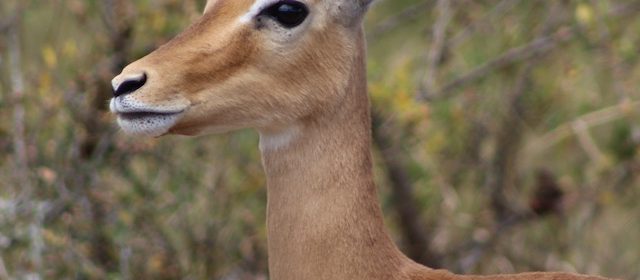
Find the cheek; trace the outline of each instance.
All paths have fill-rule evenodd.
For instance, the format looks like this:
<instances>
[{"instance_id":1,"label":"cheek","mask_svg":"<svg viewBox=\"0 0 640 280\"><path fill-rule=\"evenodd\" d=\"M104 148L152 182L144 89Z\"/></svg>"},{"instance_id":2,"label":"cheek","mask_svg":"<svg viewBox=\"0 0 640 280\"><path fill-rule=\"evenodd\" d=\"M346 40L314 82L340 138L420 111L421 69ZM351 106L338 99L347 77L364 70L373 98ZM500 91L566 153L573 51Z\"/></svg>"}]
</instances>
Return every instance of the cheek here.
<instances>
[{"instance_id":1,"label":"cheek","mask_svg":"<svg viewBox=\"0 0 640 280\"><path fill-rule=\"evenodd\" d=\"M298 84L292 83L288 83L281 78L277 79L272 76L268 76L260 74L247 79L237 85L227 92L220 92L220 99L227 101L218 103L216 106L226 112L217 116L232 122L238 122L251 127L263 127L278 124L290 123L306 115L311 111L309 105L313 102L308 102L308 98L305 98L307 89ZM214 109L212 112L219 111Z\"/></svg>"}]
</instances>

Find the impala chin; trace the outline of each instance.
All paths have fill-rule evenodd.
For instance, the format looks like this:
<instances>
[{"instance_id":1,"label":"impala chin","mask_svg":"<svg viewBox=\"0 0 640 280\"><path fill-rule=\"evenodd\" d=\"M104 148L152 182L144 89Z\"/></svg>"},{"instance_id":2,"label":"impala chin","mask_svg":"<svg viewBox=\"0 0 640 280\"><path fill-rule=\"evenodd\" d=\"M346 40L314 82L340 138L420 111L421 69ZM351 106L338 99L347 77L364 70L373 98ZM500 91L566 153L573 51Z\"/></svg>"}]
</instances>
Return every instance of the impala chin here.
<instances>
[{"instance_id":1,"label":"impala chin","mask_svg":"<svg viewBox=\"0 0 640 280\"><path fill-rule=\"evenodd\" d=\"M119 125L125 133L136 136L157 137L167 134L174 125L179 121L181 114L161 114L141 112L142 113L118 114L118 123Z\"/></svg>"},{"instance_id":2,"label":"impala chin","mask_svg":"<svg viewBox=\"0 0 640 280\"><path fill-rule=\"evenodd\" d=\"M137 104L133 105L122 98L115 98L111 100L110 107L111 111L117 115L117 120L118 124L125 133L135 136L154 137L158 137L166 134L178 123L185 113L186 108L176 108L174 105L173 108L162 108Z\"/></svg>"}]
</instances>

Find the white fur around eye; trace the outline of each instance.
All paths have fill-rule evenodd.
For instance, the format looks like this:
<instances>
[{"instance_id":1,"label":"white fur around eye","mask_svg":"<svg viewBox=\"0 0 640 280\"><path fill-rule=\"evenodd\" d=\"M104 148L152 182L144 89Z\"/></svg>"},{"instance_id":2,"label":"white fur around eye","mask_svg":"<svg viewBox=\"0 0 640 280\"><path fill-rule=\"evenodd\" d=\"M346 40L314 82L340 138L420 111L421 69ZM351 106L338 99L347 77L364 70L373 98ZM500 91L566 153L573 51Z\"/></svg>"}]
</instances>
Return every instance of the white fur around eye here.
<instances>
[{"instance_id":1,"label":"white fur around eye","mask_svg":"<svg viewBox=\"0 0 640 280\"><path fill-rule=\"evenodd\" d=\"M214 4L218 1L216 0L208 0L206 3L204 10L204 14L205 13L214 6Z\"/></svg>"},{"instance_id":2,"label":"white fur around eye","mask_svg":"<svg viewBox=\"0 0 640 280\"><path fill-rule=\"evenodd\" d=\"M266 16L259 16L262 11L283 0L256 0L247 13L246 13L239 18L239 24L247 24L255 22L268 36L270 42L275 44L274 47L276 48L284 46L289 47L289 42L294 42L302 36L313 20L311 20L312 12L308 15L306 20L300 25L293 28L285 28L274 19ZM297 0L305 4L306 1Z\"/></svg>"},{"instance_id":3,"label":"white fur around eye","mask_svg":"<svg viewBox=\"0 0 640 280\"><path fill-rule=\"evenodd\" d=\"M239 21L244 24L249 23L263 10L268 7L280 1L281 0L256 0L247 13L246 13L239 18Z\"/></svg>"}]
</instances>

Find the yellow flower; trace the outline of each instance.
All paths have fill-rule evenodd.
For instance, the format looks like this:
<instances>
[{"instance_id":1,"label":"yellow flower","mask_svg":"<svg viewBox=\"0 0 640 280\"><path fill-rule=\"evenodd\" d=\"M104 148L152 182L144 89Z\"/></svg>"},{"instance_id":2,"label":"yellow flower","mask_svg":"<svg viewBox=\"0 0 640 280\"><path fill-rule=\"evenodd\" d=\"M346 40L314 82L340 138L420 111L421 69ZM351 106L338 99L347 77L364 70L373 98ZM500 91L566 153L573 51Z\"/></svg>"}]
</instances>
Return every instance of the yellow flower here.
<instances>
[{"instance_id":1,"label":"yellow flower","mask_svg":"<svg viewBox=\"0 0 640 280\"><path fill-rule=\"evenodd\" d=\"M64 42L63 53L66 57L68 57L72 58L76 56L78 50L76 42L72 40L68 40Z\"/></svg>"},{"instance_id":2,"label":"yellow flower","mask_svg":"<svg viewBox=\"0 0 640 280\"><path fill-rule=\"evenodd\" d=\"M57 55L55 50L50 46L47 46L42 49L42 56L45 63L49 68L53 68L57 66Z\"/></svg>"},{"instance_id":3,"label":"yellow flower","mask_svg":"<svg viewBox=\"0 0 640 280\"><path fill-rule=\"evenodd\" d=\"M583 3L582 3L577 6L575 13L575 16L578 22L585 25L589 24L593 21L594 17L594 13L593 9L590 5Z\"/></svg>"}]
</instances>

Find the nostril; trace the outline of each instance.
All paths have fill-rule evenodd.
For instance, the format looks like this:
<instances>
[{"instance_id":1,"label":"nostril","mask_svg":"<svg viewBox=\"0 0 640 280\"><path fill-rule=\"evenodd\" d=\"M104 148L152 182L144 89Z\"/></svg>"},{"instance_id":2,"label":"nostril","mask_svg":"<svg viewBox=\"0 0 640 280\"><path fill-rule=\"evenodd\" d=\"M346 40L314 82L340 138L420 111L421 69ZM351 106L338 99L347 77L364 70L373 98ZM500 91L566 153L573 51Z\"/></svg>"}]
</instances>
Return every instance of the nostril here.
<instances>
[{"instance_id":1,"label":"nostril","mask_svg":"<svg viewBox=\"0 0 640 280\"><path fill-rule=\"evenodd\" d=\"M143 86L144 86L147 80L147 75L143 73L142 75L135 77L133 77L129 78L121 83L118 87L114 89L114 96L117 97L135 92Z\"/></svg>"}]
</instances>

